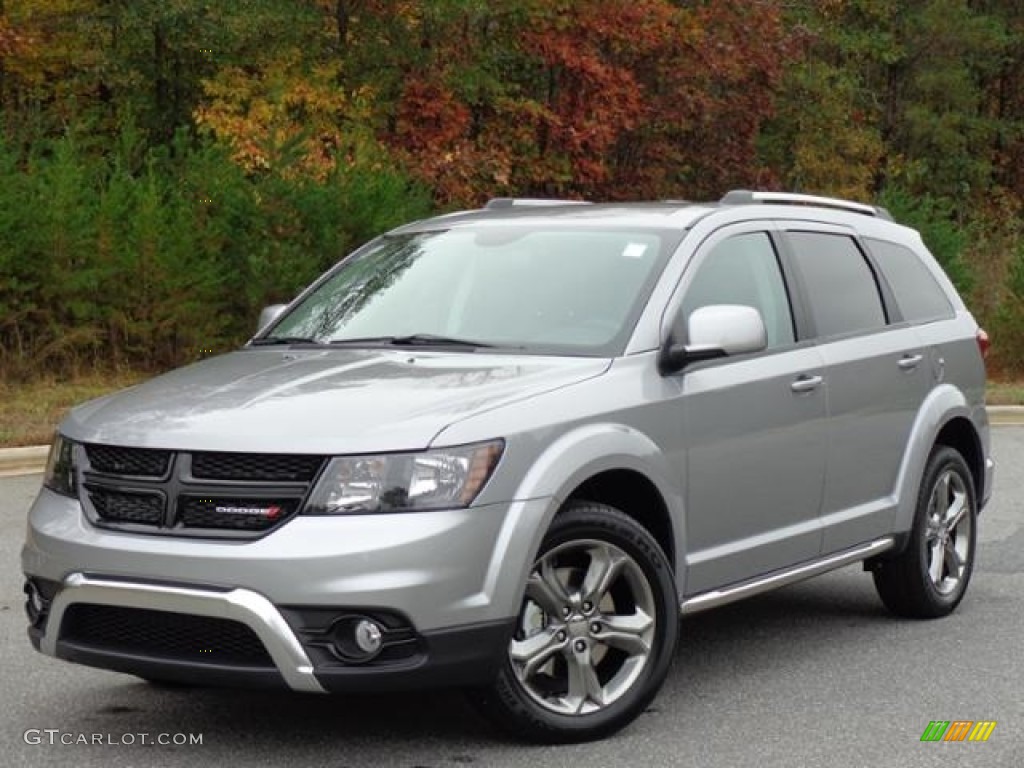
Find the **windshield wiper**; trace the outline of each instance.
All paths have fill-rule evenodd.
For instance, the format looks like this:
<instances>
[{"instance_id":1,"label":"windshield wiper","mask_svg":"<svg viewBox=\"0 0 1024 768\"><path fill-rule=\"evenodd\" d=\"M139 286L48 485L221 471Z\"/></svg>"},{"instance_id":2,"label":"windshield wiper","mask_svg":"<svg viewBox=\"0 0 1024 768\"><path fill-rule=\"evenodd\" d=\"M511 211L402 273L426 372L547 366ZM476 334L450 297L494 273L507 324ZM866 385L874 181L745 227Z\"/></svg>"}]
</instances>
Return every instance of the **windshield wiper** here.
<instances>
[{"instance_id":1,"label":"windshield wiper","mask_svg":"<svg viewBox=\"0 0 1024 768\"><path fill-rule=\"evenodd\" d=\"M399 346L454 346L468 348L481 348L494 347L495 345L483 342L431 334L422 333L409 335L345 338L333 340L329 344L336 346L357 346L367 344L377 344Z\"/></svg>"},{"instance_id":2,"label":"windshield wiper","mask_svg":"<svg viewBox=\"0 0 1024 768\"><path fill-rule=\"evenodd\" d=\"M477 347L481 348L486 347L492 347L495 345L477 341L431 334L412 334L414 335L396 336L390 342L395 345L424 346L430 346L434 345L445 346Z\"/></svg>"},{"instance_id":3,"label":"windshield wiper","mask_svg":"<svg viewBox=\"0 0 1024 768\"><path fill-rule=\"evenodd\" d=\"M270 336L254 340L250 342L250 346L260 346L300 344L310 344L319 345L322 343L317 340L312 338L293 336Z\"/></svg>"}]
</instances>

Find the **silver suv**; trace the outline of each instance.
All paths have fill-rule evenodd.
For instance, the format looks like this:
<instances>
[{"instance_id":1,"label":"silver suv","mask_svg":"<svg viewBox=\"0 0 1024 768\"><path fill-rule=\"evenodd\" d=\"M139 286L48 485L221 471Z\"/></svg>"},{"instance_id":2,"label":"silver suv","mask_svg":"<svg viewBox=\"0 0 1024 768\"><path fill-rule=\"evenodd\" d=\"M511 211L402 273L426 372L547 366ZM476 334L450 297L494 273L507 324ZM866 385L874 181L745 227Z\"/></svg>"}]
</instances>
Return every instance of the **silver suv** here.
<instances>
[{"instance_id":1,"label":"silver suv","mask_svg":"<svg viewBox=\"0 0 1024 768\"><path fill-rule=\"evenodd\" d=\"M44 654L159 681L278 686L313 692L383 691L418 686L462 686L493 721L529 740L560 742L603 737L630 722L655 697L673 658L681 617L863 560L883 601L897 615L926 618L948 615L964 596L974 563L978 513L993 487L982 360L988 341L915 231L894 223L883 209L828 198L736 191L716 203L585 204L501 199L478 211L441 216L395 229L343 260L285 308L267 308L264 326L244 348L75 408L59 428L22 554L32 644Z\"/></svg>"}]
</instances>

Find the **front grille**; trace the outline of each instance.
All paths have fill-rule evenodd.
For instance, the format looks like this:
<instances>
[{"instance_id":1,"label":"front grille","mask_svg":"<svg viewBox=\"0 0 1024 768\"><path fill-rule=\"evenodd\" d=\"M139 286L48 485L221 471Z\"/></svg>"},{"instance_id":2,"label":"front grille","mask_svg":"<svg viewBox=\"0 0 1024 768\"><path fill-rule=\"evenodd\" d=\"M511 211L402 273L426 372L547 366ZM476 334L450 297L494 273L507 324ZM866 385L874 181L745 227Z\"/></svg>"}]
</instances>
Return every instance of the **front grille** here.
<instances>
[{"instance_id":1,"label":"front grille","mask_svg":"<svg viewBox=\"0 0 1024 768\"><path fill-rule=\"evenodd\" d=\"M59 638L91 649L135 654L149 658L255 667L272 667L273 663L263 644L253 630L240 622L226 619L182 614L146 609L84 604L71 605L65 612Z\"/></svg>"},{"instance_id":2,"label":"front grille","mask_svg":"<svg viewBox=\"0 0 1024 768\"><path fill-rule=\"evenodd\" d=\"M84 471L81 499L88 518L94 523L107 528L141 530L163 535L237 539L260 537L299 513L325 461L326 457L305 455L210 452L182 452L87 445L89 462Z\"/></svg>"},{"instance_id":3,"label":"front grille","mask_svg":"<svg viewBox=\"0 0 1024 768\"><path fill-rule=\"evenodd\" d=\"M310 482L315 478L324 460L321 456L278 454L261 454L204 452L192 454L192 474L195 478L221 480L275 482Z\"/></svg>"},{"instance_id":4,"label":"front grille","mask_svg":"<svg viewBox=\"0 0 1024 768\"><path fill-rule=\"evenodd\" d=\"M274 527L282 520L287 519L295 512L297 505L295 500L280 499L272 500L264 499L189 497L179 498L178 523L186 527L197 528L261 531Z\"/></svg>"},{"instance_id":5,"label":"front grille","mask_svg":"<svg viewBox=\"0 0 1024 768\"><path fill-rule=\"evenodd\" d=\"M157 493L140 493L124 492L99 486L85 485L89 498L100 519L109 522L132 523L150 525L158 525L165 519L165 508L163 496Z\"/></svg>"},{"instance_id":6,"label":"front grille","mask_svg":"<svg viewBox=\"0 0 1024 768\"><path fill-rule=\"evenodd\" d=\"M92 468L99 472L120 475L143 477L161 477L166 474L171 456L170 451L97 445L86 445L85 450Z\"/></svg>"}]
</instances>

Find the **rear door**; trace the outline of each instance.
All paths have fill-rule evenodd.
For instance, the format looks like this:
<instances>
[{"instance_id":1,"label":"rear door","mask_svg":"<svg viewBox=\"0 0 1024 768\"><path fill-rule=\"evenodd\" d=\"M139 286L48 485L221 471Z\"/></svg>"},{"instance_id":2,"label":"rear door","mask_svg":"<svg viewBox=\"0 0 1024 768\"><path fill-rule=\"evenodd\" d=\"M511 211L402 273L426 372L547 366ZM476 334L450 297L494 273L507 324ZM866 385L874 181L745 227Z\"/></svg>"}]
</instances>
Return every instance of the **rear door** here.
<instances>
[{"instance_id":1,"label":"rear door","mask_svg":"<svg viewBox=\"0 0 1024 768\"><path fill-rule=\"evenodd\" d=\"M889 532L896 501L893 490L913 422L930 385L930 363L915 329L903 319L875 262L854 233L843 228L789 223L783 237L809 317L810 326L823 357L829 425L824 497L822 506L823 552L832 553Z\"/></svg>"}]
</instances>

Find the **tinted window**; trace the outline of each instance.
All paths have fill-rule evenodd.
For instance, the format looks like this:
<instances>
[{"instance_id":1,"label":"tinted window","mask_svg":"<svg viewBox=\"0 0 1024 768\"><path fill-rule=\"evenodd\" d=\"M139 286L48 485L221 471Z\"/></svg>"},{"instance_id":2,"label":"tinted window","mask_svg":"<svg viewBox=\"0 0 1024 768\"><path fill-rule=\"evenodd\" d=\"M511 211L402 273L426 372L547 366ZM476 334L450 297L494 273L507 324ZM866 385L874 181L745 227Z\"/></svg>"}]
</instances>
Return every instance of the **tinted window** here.
<instances>
[{"instance_id":1,"label":"tinted window","mask_svg":"<svg viewBox=\"0 0 1024 768\"><path fill-rule=\"evenodd\" d=\"M687 319L694 310L704 306L720 304L744 305L756 308L761 313L767 331L768 347L794 342L793 324L786 290L772 243L766 233L751 233L732 237L715 246L700 265L683 301L682 317Z\"/></svg>"},{"instance_id":2,"label":"tinted window","mask_svg":"<svg viewBox=\"0 0 1024 768\"><path fill-rule=\"evenodd\" d=\"M793 248L795 260L807 290L812 315L818 336L830 336L877 328L885 325L885 316L874 274L853 239L845 236L819 233L792 232L787 234Z\"/></svg>"},{"instance_id":3,"label":"tinted window","mask_svg":"<svg viewBox=\"0 0 1024 768\"><path fill-rule=\"evenodd\" d=\"M893 292L905 321L918 322L950 317L954 314L954 309L939 284L918 256L909 248L890 242L878 240L868 240L867 244Z\"/></svg>"}]
</instances>

